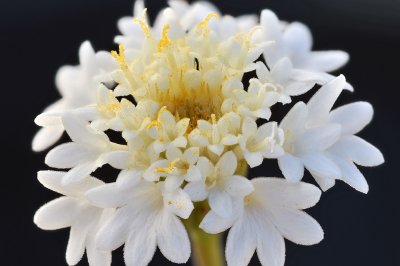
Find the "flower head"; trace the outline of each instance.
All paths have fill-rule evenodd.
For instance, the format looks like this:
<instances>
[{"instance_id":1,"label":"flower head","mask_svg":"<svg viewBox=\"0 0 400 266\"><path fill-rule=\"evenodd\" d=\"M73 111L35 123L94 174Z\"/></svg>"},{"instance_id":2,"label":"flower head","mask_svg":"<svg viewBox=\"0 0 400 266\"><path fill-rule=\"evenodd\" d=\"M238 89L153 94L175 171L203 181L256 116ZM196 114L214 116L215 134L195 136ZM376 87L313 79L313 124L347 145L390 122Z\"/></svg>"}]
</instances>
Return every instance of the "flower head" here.
<instances>
[{"instance_id":1,"label":"flower head","mask_svg":"<svg viewBox=\"0 0 400 266\"><path fill-rule=\"evenodd\" d=\"M56 142L65 129L71 140L50 150L45 159L46 164L65 172L39 172L39 181L47 187L65 195L39 209L35 216L35 223L44 230L71 227L70 243L67 249L67 262L71 265L78 263L86 249L90 265L111 265L110 252L123 245L126 265L148 265L158 247L166 258L175 263L184 263L191 257L189 234L195 244L206 236L199 228L210 234L217 234L230 228L226 249L227 265L246 265L256 249L262 265L283 265L285 249L283 238L305 245L315 244L322 240L323 232L319 224L302 210L314 206L319 200L321 191L313 185L300 182L306 168L325 191L339 178L364 193L369 189L366 181L354 164L373 166L383 162L383 156L375 147L355 136L372 119L372 106L364 101L330 110L343 88L352 89L343 76L335 77L328 73L341 67L348 59L348 55L342 51L311 52L311 34L304 24L280 22L272 11L263 10L259 24L257 16L234 17L221 14L211 3L199 2L191 5L183 1L175 0L157 16L153 24L149 23L143 1L135 2L134 17L122 18L118 24L121 34L114 39L120 45L114 52L95 52L88 42L81 45L79 66L63 68L58 74L57 85L64 97L36 118L35 122L43 127L33 141L34 150L43 150ZM251 180L247 179L247 168L259 167L265 159L276 159L285 178L260 178ZM271 121L273 110L294 101L295 97L311 90L316 85L323 85L308 103L297 102L282 121ZM118 176L107 184L95 178L106 164L118 170Z\"/></svg>"}]
</instances>

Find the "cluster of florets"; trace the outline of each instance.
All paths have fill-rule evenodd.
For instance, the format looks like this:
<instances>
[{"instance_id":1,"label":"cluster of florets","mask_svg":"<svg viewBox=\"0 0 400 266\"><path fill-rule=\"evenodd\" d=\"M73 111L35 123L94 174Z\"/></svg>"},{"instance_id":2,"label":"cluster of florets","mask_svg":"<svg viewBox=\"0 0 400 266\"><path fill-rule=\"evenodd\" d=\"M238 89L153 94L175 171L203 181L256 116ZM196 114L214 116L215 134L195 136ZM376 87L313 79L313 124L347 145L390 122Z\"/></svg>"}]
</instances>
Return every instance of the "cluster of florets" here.
<instances>
[{"instance_id":1,"label":"cluster of florets","mask_svg":"<svg viewBox=\"0 0 400 266\"><path fill-rule=\"evenodd\" d=\"M198 226L211 235L231 228L226 247L227 265L247 265L256 249L262 265L284 265L284 237L298 244L311 245L323 240L323 232L318 223L301 210L318 203L321 191L315 186L301 181L306 168L324 191L333 186L336 180L341 180L366 194L369 186L355 165L373 166L384 162L381 153L370 144L355 136L372 118L372 106L364 101L330 110L343 89L353 90L343 76L335 77L328 73L347 63L348 55L341 51L313 52L310 32L303 23L282 23L270 10L263 10L259 22L256 16L233 17L221 14L209 3L190 4L175 0L157 17L153 26L149 26L142 0L135 3L134 18L121 18L119 25L122 35L114 38L119 45L118 51L96 53L87 41L80 48L80 66L62 68L57 75L57 85L63 97L34 120L42 128L33 141L34 150L41 151L54 144L66 130L72 141L53 148L46 156L46 165L67 171L39 171L39 180L44 186L65 195L43 206L35 215L35 223L44 230L72 227L67 252L67 262L71 265L78 264L86 249L90 265L111 265L111 251L125 244L125 260L127 265L148 265L158 245L165 258L177 263L185 263L190 256L190 240L181 219L188 219L200 207L209 211ZM257 178L250 181L246 176L246 168L260 166L264 159L277 159L284 178ZM316 85L322 86L308 103L297 102L281 122L271 121L271 106L291 104L293 98L312 90ZM121 171L114 182L106 184L92 174L106 163ZM243 81L244 74L253 71L255 75L246 86ZM110 131L123 137L120 143L110 140Z\"/></svg>"}]
</instances>

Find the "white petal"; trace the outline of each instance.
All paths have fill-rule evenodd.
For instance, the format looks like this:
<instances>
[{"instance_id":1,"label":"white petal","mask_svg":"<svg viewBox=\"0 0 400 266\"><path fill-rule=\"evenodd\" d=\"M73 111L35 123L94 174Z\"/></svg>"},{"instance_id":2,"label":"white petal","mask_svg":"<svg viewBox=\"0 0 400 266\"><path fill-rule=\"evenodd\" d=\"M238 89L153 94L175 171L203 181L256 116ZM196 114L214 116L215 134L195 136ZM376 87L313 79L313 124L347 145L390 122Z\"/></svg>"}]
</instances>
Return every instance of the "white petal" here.
<instances>
[{"instance_id":1,"label":"white petal","mask_svg":"<svg viewBox=\"0 0 400 266\"><path fill-rule=\"evenodd\" d=\"M269 220L265 219L259 221L257 236L257 254L260 261L262 265L275 266L283 266L285 261L285 244L284 240L282 236L275 227Z\"/></svg>"},{"instance_id":2,"label":"white petal","mask_svg":"<svg viewBox=\"0 0 400 266\"><path fill-rule=\"evenodd\" d=\"M341 156L354 162L359 165L366 166L376 166L382 164L384 160L382 153L375 147L361 138L351 135L353 136L346 136L341 138L330 150L337 155Z\"/></svg>"},{"instance_id":3,"label":"white petal","mask_svg":"<svg viewBox=\"0 0 400 266\"><path fill-rule=\"evenodd\" d=\"M111 252L106 252L97 250L95 246L94 237L94 233L90 232L88 236L87 242L86 245L87 258L88 258L89 265L102 266L111 266L111 260L112 260L111 256ZM93 230L94 229L90 230L93 231Z\"/></svg>"},{"instance_id":4,"label":"white petal","mask_svg":"<svg viewBox=\"0 0 400 266\"><path fill-rule=\"evenodd\" d=\"M116 183L109 183L102 186L97 187L88 191L86 194L87 199L93 204L101 208L115 208L123 206L126 202L126 200L123 194L119 191Z\"/></svg>"},{"instance_id":5,"label":"white petal","mask_svg":"<svg viewBox=\"0 0 400 266\"><path fill-rule=\"evenodd\" d=\"M200 223L199 228L203 229L206 233L213 234L217 234L223 232L233 225L234 219L230 219L224 218L218 215L214 212L213 211L209 211Z\"/></svg>"},{"instance_id":6,"label":"white petal","mask_svg":"<svg viewBox=\"0 0 400 266\"><path fill-rule=\"evenodd\" d=\"M50 171L39 171L37 176L40 183L47 188L61 194L77 198L82 198L84 193L88 190L101 185L105 183L93 177L84 178L81 182L75 183L69 186L64 186L61 181L66 174L66 172Z\"/></svg>"},{"instance_id":7,"label":"white petal","mask_svg":"<svg viewBox=\"0 0 400 266\"><path fill-rule=\"evenodd\" d=\"M173 191L179 188L184 181L184 179L180 176L174 176L170 175L172 176L168 176L165 181L165 187L167 191Z\"/></svg>"},{"instance_id":8,"label":"white petal","mask_svg":"<svg viewBox=\"0 0 400 266\"><path fill-rule=\"evenodd\" d=\"M86 162L94 159L95 155L85 147L76 143L70 142L68 143L62 144L56 147L50 151L47 155L45 159L46 164L52 167L61 168L65 169L75 167L75 166Z\"/></svg>"},{"instance_id":9,"label":"white petal","mask_svg":"<svg viewBox=\"0 0 400 266\"><path fill-rule=\"evenodd\" d=\"M306 245L311 245L319 243L323 239L324 235L323 231L321 227L317 221L303 211L293 210L278 210L273 213L274 222L277 227L284 237L293 242L297 244Z\"/></svg>"},{"instance_id":10,"label":"white petal","mask_svg":"<svg viewBox=\"0 0 400 266\"><path fill-rule=\"evenodd\" d=\"M305 128L304 127L308 114L308 110L306 105L302 102L297 102L299 103L295 104L282 120L280 124L280 127L284 129L290 130L294 132L295 132L299 129Z\"/></svg>"},{"instance_id":11,"label":"white petal","mask_svg":"<svg viewBox=\"0 0 400 266\"><path fill-rule=\"evenodd\" d=\"M370 103L364 102L356 102L354 103L348 104L335 109L331 112L329 117L331 122L341 124L342 126L342 135L350 135L355 134L362 130L367 124L369 124L372 119L373 113L373 108Z\"/></svg>"},{"instance_id":12,"label":"white petal","mask_svg":"<svg viewBox=\"0 0 400 266\"><path fill-rule=\"evenodd\" d=\"M142 178L142 172L135 169L130 169L132 170L122 170L118 176L116 183L117 183L118 188L122 191L127 191L131 189L137 185L140 181Z\"/></svg>"},{"instance_id":13,"label":"white petal","mask_svg":"<svg viewBox=\"0 0 400 266\"><path fill-rule=\"evenodd\" d=\"M295 150L297 154L313 152L314 151L323 151L331 146L339 139L341 131L341 126L338 124L329 124L319 127L315 127L304 131L299 137L297 141L294 146Z\"/></svg>"},{"instance_id":14,"label":"white petal","mask_svg":"<svg viewBox=\"0 0 400 266\"><path fill-rule=\"evenodd\" d=\"M176 147L172 146L170 146L166 151L166 156L169 161L172 161L178 158L180 158L182 157L182 153L181 150Z\"/></svg>"},{"instance_id":15,"label":"white petal","mask_svg":"<svg viewBox=\"0 0 400 266\"><path fill-rule=\"evenodd\" d=\"M246 117L243 122L242 131L244 136L251 136L256 134L257 130L257 126L256 122L252 119L248 117Z\"/></svg>"},{"instance_id":16,"label":"white petal","mask_svg":"<svg viewBox=\"0 0 400 266\"><path fill-rule=\"evenodd\" d=\"M198 180L200 181L194 181L190 182L184 187L184 191L190 196L191 200L195 202L202 201L206 199L208 195L208 192L204 183L202 180Z\"/></svg>"},{"instance_id":17,"label":"white petal","mask_svg":"<svg viewBox=\"0 0 400 266\"><path fill-rule=\"evenodd\" d=\"M186 149L183 155L183 156L185 159L190 165L195 164L198 160L199 156L199 152L200 152L198 147L193 147Z\"/></svg>"},{"instance_id":18,"label":"white petal","mask_svg":"<svg viewBox=\"0 0 400 266\"><path fill-rule=\"evenodd\" d=\"M202 177L201 174L200 170L197 167L192 165L188 170L186 176L185 174L185 179L186 181L191 182L201 180Z\"/></svg>"},{"instance_id":19,"label":"white petal","mask_svg":"<svg viewBox=\"0 0 400 266\"><path fill-rule=\"evenodd\" d=\"M165 214L162 224L158 232L157 237L157 242L160 250L165 257L169 260L174 263L183 263L187 262L190 256L191 251L189 238L185 228L180 220L176 217L170 214Z\"/></svg>"},{"instance_id":20,"label":"white petal","mask_svg":"<svg viewBox=\"0 0 400 266\"><path fill-rule=\"evenodd\" d=\"M64 131L64 130L63 126L49 126L51 127L46 127L42 128L36 133L32 142L32 148L35 152L39 152L44 150L48 148L57 142L61 137Z\"/></svg>"},{"instance_id":21,"label":"white petal","mask_svg":"<svg viewBox=\"0 0 400 266\"><path fill-rule=\"evenodd\" d=\"M336 164L340 167L341 173L342 174L341 179L355 189L363 193L368 193L369 189L368 183L363 175L352 162L338 157L334 157L334 160Z\"/></svg>"},{"instance_id":22,"label":"white petal","mask_svg":"<svg viewBox=\"0 0 400 266\"><path fill-rule=\"evenodd\" d=\"M278 165L286 179L291 182L297 182L301 180L304 174L304 165L302 161L300 159L289 154L284 154L283 156L279 157L278 158Z\"/></svg>"},{"instance_id":23,"label":"white petal","mask_svg":"<svg viewBox=\"0 0 400 266\"><path fill-rule=\"evenodd\" d=\"M150 228L150 229L143 228L142 230L136 230L130 234L124 248L124 254L125 264L128 266L147 266L153 257L156 250L156 239L155 230Z\"/></svg>"},{"instance_id":24,"label":"white petal","mask_svg":"<svg viewBox=\"0 0 400 266\"><path fill-rule=\"evenodd\" d=\"M82 220L84 221L78 220L71 228L66 253L66 259L68 264L71 265L76 265L82 258L84 254L87 234L90 228L91 224L92 223L86 221L87 219Z\"/></svg>"},{"instance_id":25,"label":"white petal","mask_svg":"<svg viewBox=\"0 0 400 266\"><path fill-rule=\"evenodd\" d=\"M61 116L63 113L63 111L61 110L54 110L53 107L51 111L49 111L45 112L37 116L34 121L37 125L44 127L58 126L62 126L62 123ZM58 102L56 102L56 104L61 103L59 104L63 103L60 101ZM52 107L51 105L50 108Z\"/></svg>"},{"instance_id":26,"label":"white petal","mask_svg":"<svg viewBox=\"0 0 400 266\"><path fill-rule=\"evenodd\" d=\"M313 51L310 56L309 61L308 63L310 68L318 70L325 72L332 72L338 69L347 63L349 59L349 54L343 51Z\"/></svg>"},{"instance_id":27,"label":"white petal","mask_svg":"<svg viewBox=\"0 0 400 266\"><path fill-rule=\"evenodd\" d=\"M248 265L255 251L257 243L257 239L256 232L254 232L254 226L249 219L241 219L234 224L229 232L227 239L226 246L226 258L228 266L243 266Z\"/></svg>"},{"instance_id":28,"label":"white petal","mask_svg":"<svg viewBox=\"0 0 400 266\"><path fill-rule=\"evenodd\" d=\"M205 157L200 157L198 161L196 166L198 167L201 173L203 178L205 178L209 175L211 174L214 169L214 165Z\"/></svg>"},{"instance_id":29,"label":"white petal","mask_svg":"<svg viewBox=\"0 0 400 266\"><path fill-rule=\"evenodd\" d=\"M129 162L131 158L131 153L127 151L116 151L108 153L105 159L111 166L117 169L127 169L129 166Z\"/></svg>"},{"instance_id":30,"label":"white petal","mask_svg":"<svg viewBox=\"0 0 400 266\"><path fill-rule=\"evenodd\" d=\"M235 173L237 166L237 159L235 155L232 151L228 151L230 152L226 152L220 159L216 165L216 167L220 170L221 176L231 176Z\"/></svg>"},{"instance_id":31,"label":"white petal","mask_svg":"<svg viewBox=\"0 0 400 266\"><path fill-rule=\"evenodd\" d=\"M287 45L294 60L295 58L294 64L302 62L297 62L303 58L296 58L305 54L307 54L311 50L312 46L312 36L309 28L305 25L298 22L294 22L289 24L285 27L284 36L283 36L285 44Z\"/></svg>"},{"instance_id":32,"label":"white petal","mask_svg":"<svg viewBox=\"0 0 400 266\"><path fill-rule=\"evenodd\" d=\"M62 119L65 129L73 141L81 144L88 145L92 147L102 148L108 141L108 137L102 132L97 132L90 128L89 124L85 121L71 114L65 114Z\"/></svg>"},{"instance_id":33,"label":"white petal","mask_svg":"<svg viewBox=\"0 0 400 266\"><path fill-rule=\"evenodd\" d=\"M170 192L166 192L163 194L164 200L164 204L168 210L180 217L184 219L187 219L190 215L192 211L194 208L193 204L189 196L185 191L181 189L177 189L177 190Z\"/></svg>"},{"instance_id":34,"label":"white petal","mask_svg":"<svg viewBox=\"0 0 400 266\"><path fill-rule=\"evenodd\" d=\"M93 162L89 162L87 163L81 164L73 168L63 177L62 184L65 185L71 185L74 183L80 182L81 181L85 178L89 176L97 167L95 163Z\"/></svg>"},{"instance_id":35,"label":"white petal","mask_svg":"<svg viewBox=\"0 0 400 266\"><path fill-rule=\"evenodd\" d=\"M312 174L315 180L322 190L323 191L325 192L326 191L333 187L335 184L336 183L334 178L332 178L324 176L319 176L314 173Z\"/></svg>"},{"instance_id":36,"label":"white petal","mask_svg":"<svg viewBox=\"0 0 400 266\"><path fill-rule=\"evenodd\" d=\"M34 219L34 223L40 228L46 230L55 230L68 227L73 223L76 216L79 211L79 202L74 199L66 197L61 197L42 206L35 214Z\"/></svg>"},{"instance_id":37,"label":"white petal","mask_svg":"<svg viewBox=\"0 0 400 266\"><path fill-rule=\"evenodd\" d=\"M111 251L116 249L120 247L126 241L128 232L129 234L130 224L135 221L134 216L138 212L129 207L123 207L118 209L115 213L99 231L96 237L96 246L98 250L105 251ZM132 220L129 218L133 218Z\"/></svg>"},{"instance_id":38,"label":"white petal","mask_svg":"<svg viewBox=\"0 0 400 266\"><path fill-rule=\"evenodd\" d=\"M209 204L212 210L216 213L224 218L228 218L231 217L232 213L232 199L230 195L227 192L214 189L214 190L210 191L209 198Z\"/></svg>"},{"instance_id":39,"label":"white petal","mask_svg":"<svg viewBox=\"0 0 400 266\"><path fill-rule=\"evenodd\" d=\"M252 168L256 167L262 164L264 158L260 152L244 152L244 156L246 161L249 165Z\"/></svg>"},{"instance_id":40,"label":"white petal","mask_svg":"<svg viewBox=\"0 0 400 266\"><path fill-rule=\"evenodd\" d=\"M340 170L337 165L324 155L320 153L316 153L314 154L309 154L302 156L302 160L305 166L311 173L321 177L334 178L340 178Z\"/></svg>"},{"instance_id":41,"label":"white petal","mask_svg":"<svg viewBox=\"0 0 400 266\"><path fill-rule=\"evenodd\" d=\"M263 201L265 205L272 207L281 206L282 209L304 209L309 208L315 205L319 200L321 195L321 191L315 186L311 184L300 182L294 183L288 182L284 179L280 178L255 178L251 180L255 188L255 195Z\"/></svg>"},{"instance_id":42,"label":"white petal","mask_svg":"<svg viewBox=\"0 0 400 266\"><path fill-rule=\"evenodd\" d=\"M293 66L289 58L285 57L281 59L272 67L271 71L271 75L273 76L274 81L275 81L282 84L283 83L290 79Z\"/></svg>"},{"instance_id":43,"label":"white petal","mask_svg":"<svg viewBox=\"0 0 400 266\"><path fill-rule=\"evenodd\" d=\"M320 88L318 92L314 94L314 95L307 104L310 116L309 119L309 123L313 125L317 125L326 121L329 113L332 107L342 91L346 83L346 79L342 74L340 76L334 79Z\"/></svg>"},{"instance_id":44,"label":"white petal","mask_svg":"<svg viewBox=\"0 0 400 266\"><path fill-rule=\"evenodd\" d=\"M229 193L232 197L238 197L240 198L250 194L254 189L254 188L250 180L242 176L238 176L236 175L231 177L230 177L228 181L225 186L225 191Z\"/></svg>"}]
</instances>

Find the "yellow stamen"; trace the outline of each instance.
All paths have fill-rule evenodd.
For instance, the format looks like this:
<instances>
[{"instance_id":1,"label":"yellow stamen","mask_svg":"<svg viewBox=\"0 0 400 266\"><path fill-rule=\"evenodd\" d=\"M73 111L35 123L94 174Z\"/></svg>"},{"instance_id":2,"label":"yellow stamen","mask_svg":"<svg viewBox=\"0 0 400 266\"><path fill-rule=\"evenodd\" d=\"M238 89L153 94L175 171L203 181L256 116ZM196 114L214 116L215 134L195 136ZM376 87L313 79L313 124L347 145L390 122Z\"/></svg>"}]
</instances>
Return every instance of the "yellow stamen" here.
<instances>
[{"instance_id":1,"label":"yellow stamen","mask_svg":"<svg viewBox=\"0 0 400 266\"><path fill-rule=\"evenodd\" d=\"M138 23L146 37L147 38L151 37L150 36L150 30L148 25L146 21L145 22L145 17L147 10L146 8L143 12L142 18L134 18L133 21L137 23Z\"/></svg>"},{"instance_id":2,"label":"yellow stamen","mask_svg":"<svg viewBox=\"0 0 400 266\"><path fill-rule=\"evenodd\" d=\"M123 44L120 44L119 47L119 53L116 51L112 51L111 54L115 59L118 63L119 67L125 72L130 70L129 69L127 62L126 64L125 55L125 48Z\"/></svg>"},{"instance_id":3,"label":"yellow stamen","mask_svg":"<svg viewBox=\"0 0 400 266\"><path fill-rule=\"evenodd\" d=\"M121 109L121 108L120 104L113 102L106 105L103 105L99 106L99 110L102 112L111 112L116 113L120 111Z\"/></svg>"},{"instance_id":4,"label":"yellow stamen","mask_svg":"<svg viewBox=\"0 0 400 266\"><path fill-rule=\"evenodd\" d=\"M163 49L172 44L172 43L167 34L168 30L170 29L170 25L168 24L166 24L163 29L162 33L162 37L160 41L159 40L158 48L158 52L162 52L163 50Z\"/></svg>"},{"instance_id":5,"label":"yellow stamen","mask_svg":"<svg viewBox=\"0 0 400 266\"><path fill-rule=\"evenodd\" d=\"M158 120L154 120L152 121L147 125L147 129L149 129L153 127L155 127L159 128L161 125L161 124Z\"/></svg>"},{"instance_id":6,"label":"yellow stamen","mask_svg":"<svg viewBox=\"0 0 400 266\"><path fill-rule=\"evenodd\" d=\"M168 164L169 165L165 168L160 167L155 169L155 172L158 173L165 173L169 174L170 173L175 169L175 164L181 159L179 158L176 159Z\"/></svg>"},{"instance_id":7,"label":"yellow stamen","mask_svg":"<svg viewBox=\"0 0 400 266\"><path fill-rule=\"evenodd\" d=\"M212 124L216 124L217 123L216 120L216 115L215 114L211 114L211 116Z\"/></svg>"},{"instance_id":8,"label":"yellow stamen","mask_svg":"<svg viewBox=\"0 0 400 266\"><path fill-rule=\"evenodd\" d=\"M205 35L209 32L208 24L211 19L212 18L214 17L217 21L219 18L219 17L217 13L211 12L213 13L208 14L206 18L196 26L195 31L196 35L197 34L202 30L204 36Z\"/></svg>"}]
</instances>

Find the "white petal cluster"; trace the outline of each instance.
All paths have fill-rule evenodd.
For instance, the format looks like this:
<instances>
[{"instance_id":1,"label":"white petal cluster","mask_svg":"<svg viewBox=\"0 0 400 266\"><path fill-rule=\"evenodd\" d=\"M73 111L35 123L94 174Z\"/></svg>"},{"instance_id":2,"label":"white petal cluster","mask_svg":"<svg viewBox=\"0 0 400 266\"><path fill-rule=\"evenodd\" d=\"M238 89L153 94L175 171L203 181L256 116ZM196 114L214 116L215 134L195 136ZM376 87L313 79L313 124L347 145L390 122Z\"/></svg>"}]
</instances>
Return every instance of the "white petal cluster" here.
<instances>
[{"instance_id":1,"label":"white petal cluster","mask_svg":"<svg viewBox=\"0 0 400 266\"><path fill-rule=\"evenodd\" d=\"M198 227L211 235L230 229L226 245L226 259L229 266L247 265L256 250L262 265L283 266L285 258L284 238L301 245L313 245L323 240L323 231L317 222L303 211L319 202L321 192L316 186L300 182L307 168L323 191L332 187L336 180L342 180L361 192L368 193L368 183L355 165L376 166L385 161L378 149L355 135L372 120L373 108L368 102L357 102L331 110L343 89L353 90L343 76L336 77L328 73L338 69L348 61L348 55L341 51L312 51L312 38L309 30L304 24L281 22L271 10L263 10L260 17L252 15L237 17L223 15L212 5L206 2L188 3L178 0L169 1L169 6L160 12L151 27L142 0L135 3L134 16L123 18L117 23L122 35L114 37L120 51L96 53L87 41L80 48L80 65L61 68L55 81L63 98L49 107L34 120L42 128L33 139L33 150L43 151L57 142L65 130L71 141L52 148L44 159L48 166L60 170L39 172L38 179L46 187L64 195L40 208L35 215L34 221L40 228L48 230L70 227L71 231L66 258L69 265L77 265L86 250L90 265L111 265L111 251L124 245L125 263L129 266L148 265L158 247L166 258L175 263L185 263L191 255L190 240L182 220L190 223L193 212L208 211ZM245 170L261 165L264 159L277 159L284 178L259 178L248 180ZM282 121L271 121L272 110L291 103L296 96L306 93L317 85L321 86L308 103L296 102ZM105 183L96 177L106 163L119 171L114 182ZM244 81L244 74L255 72L248 84Z\"/></svg>"}]
</instances>

